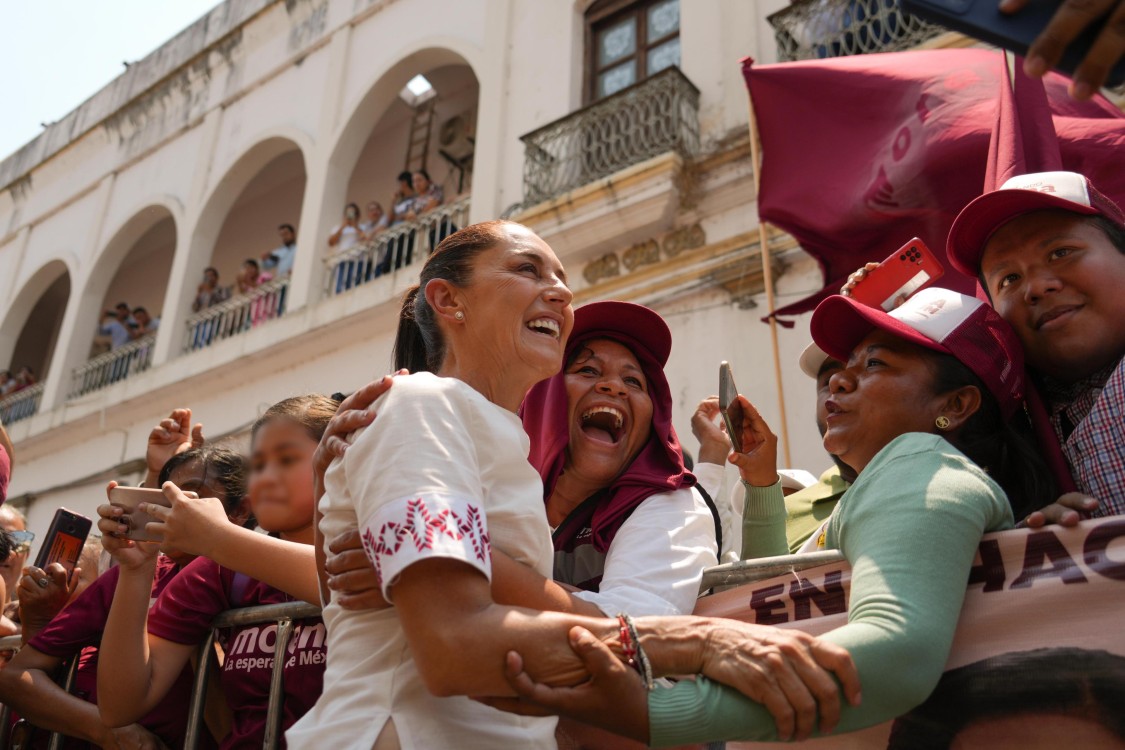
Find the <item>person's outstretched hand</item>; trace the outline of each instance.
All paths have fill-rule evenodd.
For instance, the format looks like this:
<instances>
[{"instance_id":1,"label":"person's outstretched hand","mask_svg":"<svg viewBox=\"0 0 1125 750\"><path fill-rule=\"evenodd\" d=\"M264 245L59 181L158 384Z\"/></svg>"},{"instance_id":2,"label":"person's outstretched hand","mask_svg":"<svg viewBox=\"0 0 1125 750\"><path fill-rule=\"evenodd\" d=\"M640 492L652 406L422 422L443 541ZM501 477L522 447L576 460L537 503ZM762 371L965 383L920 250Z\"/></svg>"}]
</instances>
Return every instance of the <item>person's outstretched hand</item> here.
<instances>
[{"instance_id":1,"label":"person's outstretched hand","mask_svg":"<svg viewBox=\"0 0 1125 750\"><path fill-rule=\"evenodd\" d=\"M1029 514L1021 524L1029 528L1040 528L1047 525L1055 524L1065 527L1075 527L1082 518L1083 513L1088 514L1097 509L1099 503L1097 499L1078 492L1070 492L1062 495L1055 502Z\"/></svg>"},{"instance_id":2,"label":"person's outstretched hand","mask_svg":"<svg viewBox=\"0 0 1125 750\"><path fill-rule=\"evenodd\" d=\"M1024 60L1024 71L1028 76L1041 77L1058 64L1065 50L1087 27L1105 17L1094 43L1074 73L1070 93L1076 100L1090 99L1105 83L1110 71L1125 54L1125 0L1063 0L1051 20L1031 45ZM1015 14L1027 6L1030 0L1001 0L998 7L1004 14Z\"/></svg>"},{"instance_id":3,"label":"person's outstretched hand","mask_svg":"<svg viewBox=\"0 0 1125 750\"><path fill-rule=\"evenodd\" d=\"M699 463L709 463L723 465L731 449L731 444L725 430L725 425L718 420L720 413L719 401L717 396L710 396L699 403L691 419L692 432L700 444L698 458Z\"/></svg>"},{"instance_id":4,"label":"person's outstretched hand","mask_svg":"<svg viewBox=\"0 0 1125 750\"><path fill-rule=\"evenodd\" d=\"M188 408L177 408L172 411L170 415L154 427L149 436L146 452L146 464L147 470L144 486L156 489L160 471L166 462L174 456L193 448L201 447L205 442L201 423L192 424L192 411Z\"/></svg>"},{"instance_id":5,"label":"person's outstretched hand","mask_svg":"<svg viewBox=\"0 0 1125 750\"><path fill-rule=\"evenodd\" d=\"M779 478L777 470L777 447L778 439L756 409L745 396L740 394L727 410L731 421L740 434L742 452L731 452L729 459L739 470L741 478L750 485L760 487L767 487L777 482Z\"/></svg>"},{"instance_id":6,"label":"person's outstretched hand","mask_svg":"<svg viewBox=\"0 0 1125 750\"><path fill-rule=\"evenodd\" d=\"M527 716L561 715L647 744L649 739L649 725L647 692L638 673L618 659L607 646L586 629L576 626L569 631L570 646L591 676L588 680L572 687L555 687L537 682L525 671L522 656L513 650L506 655L505 678L519 698L486 698L481 701L500 710Z\"/></svg>"}]
</instances>

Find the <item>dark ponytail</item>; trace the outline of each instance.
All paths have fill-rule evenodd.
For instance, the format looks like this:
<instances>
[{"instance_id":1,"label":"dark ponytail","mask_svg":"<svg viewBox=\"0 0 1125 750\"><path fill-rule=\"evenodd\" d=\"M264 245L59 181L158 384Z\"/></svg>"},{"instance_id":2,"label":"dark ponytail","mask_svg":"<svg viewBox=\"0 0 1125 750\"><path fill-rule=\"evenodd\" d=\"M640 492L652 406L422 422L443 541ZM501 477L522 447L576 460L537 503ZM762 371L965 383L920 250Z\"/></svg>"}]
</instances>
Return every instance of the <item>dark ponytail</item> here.
<instances>
[{"instance_id":1,"label":"dark ponytail","mask_svg":"<svg viewBox=\"0 0 1125 750\"><path fill-rule=\"evenodd\" d=\"M976 386L981 393L981 406L956 433L946 436L952 444L987 472L1006 493L1016 519L1025 518L1029 513L1055 501L1058 495L1053 477L1035 446L1030 424L1022 411L1011 420L1005 421L995 398L979 378L962 363L951 355L935 355L935 393L943 394L968 385Z\"/></svg>"},{"instance_id":2,"label":"dark ponytail","mask_svg":"<svg viewBox=\"0 0 1125 750\"><path fill-rule=\"evenodd\" d=\"M412 372L428 371L431 369L427 358L427 348L421 329L416 320L416 301L419 296L420 286L415 284L407 291L402 303L394 348L395 370L406 369Z\"/></svg>"},{"instance_id":3,"label":"dark ponytail","mask_svg":"<svg viewBox=\"0 0 1125 750\"><path fill-rule=\"evenodd\" d=\"M467 286L471 278L474 260L478 254L508 240L508 227L523 227L518 223L502 220L495 220L472 225L458 231L445 238L426 261L421 271L419 284L409 289L403 299L394 348L394 369L406 368L412 372L428 371L437 373L445 359L445 346L436 317L425 296L426 285L433 279L442 279L461 287Z\"/></svg>"}]
</instances>

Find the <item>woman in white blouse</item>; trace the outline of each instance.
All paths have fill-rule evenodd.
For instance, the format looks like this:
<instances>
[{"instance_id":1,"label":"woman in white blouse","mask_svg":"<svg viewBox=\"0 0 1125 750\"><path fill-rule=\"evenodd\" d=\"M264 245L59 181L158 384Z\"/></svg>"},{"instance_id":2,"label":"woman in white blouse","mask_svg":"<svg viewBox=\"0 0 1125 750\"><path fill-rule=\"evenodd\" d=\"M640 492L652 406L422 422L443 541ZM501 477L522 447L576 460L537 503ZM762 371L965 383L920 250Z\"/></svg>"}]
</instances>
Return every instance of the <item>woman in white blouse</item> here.
<instances>
[{"instance_id":1,"label":"woman in white blouse","mask_svg":"<svg viewBox=\"0 0 1125 750\"><path fill-rule=\"evenodd\" d=\"M469 227L448 237L423 266L419 286L404 298L396 344L396 366L410 369L374 405L380 418L357 434L326 472L320 531L327 540L358 530L390 608L347 611L335 593L324 611L329 647L323 694L315 707L286 734L289 748L480 748L511 747L554 748L555 719L506 715L462 696L512 695L503 671L509 651L518 651L537 678L555 684L576 684L586 676L566 637L573 625L588 627L628 657L623 622L496 604L490 586L493 551L546 577L551 575L552 551L540 477L527 461L529 441L515 412L531 386L559 371L574 317L565 272L551 248L525 226L499 220ZM757 690L789 692L793 680L835 697L835 685L819 664L825 652L810 638L762 629L765 639L799 639L802 666L789 668L785 690L753 680ZM650 637L644 645L672 674L693 672L695 652L679 654L675 633L663 645ZM642 630L664 628L655 622Z\"/></svg>"}]
</instances>

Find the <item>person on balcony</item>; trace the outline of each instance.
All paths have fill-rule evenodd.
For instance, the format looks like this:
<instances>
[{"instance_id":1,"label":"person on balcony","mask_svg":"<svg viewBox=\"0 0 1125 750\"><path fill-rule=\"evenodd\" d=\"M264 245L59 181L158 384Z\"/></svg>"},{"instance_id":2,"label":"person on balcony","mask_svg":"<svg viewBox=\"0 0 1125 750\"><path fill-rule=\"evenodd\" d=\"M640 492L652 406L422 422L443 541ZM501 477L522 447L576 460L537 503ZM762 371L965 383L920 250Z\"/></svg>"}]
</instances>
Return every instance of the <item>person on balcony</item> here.
<instances>
[{"instance_id":1,"label":"person on balcony","mask_svg":"<svg viewBox=\"0 0 1125 750\"><path fill-rule=\"evenodd\" d=\"M397 177L397 188L392 199L392 213L390 219L390 226L396 226L410 221L407 215L412 212L416 194L413 187L413 177L411 172L403 171ZM415 240L415 232L412 228L409 232L401 232L394 241L394 253L393 268L398 269L411 262ZM389 257L392 248L388 248Z\"/></svg>"},{"instance_id":2,"label":"person on balcony","mask_svg":"<svg viewBox=\"0 0 1125 750\"><path fill-rule=\"evenodd\" d=\"M111 350L115 350L128 343L132 338L130 323L135 325L135 321L131 318L129 305L123 301L115 306L114 310L105 312L98 330L98 335L108 337Z\"/></svg>"},{"instance_id":3,"label":"person on balcony","mask_svg":"<svg viewBox=\"0 0 1125 750\"><path fill-rule=\"evenodd\" d=\"M276 248L262 255L261 262L264 269L273 274L275 278L283 278L291 273L296 251L296 233L294 227L287 223L278 226L278 233L281 244Z\"/></svg>"},{"instance_id":4,"label":"person on balcony","mask_svg":"<svg viewBox=\"0 0 1125 750\"><path fill-rule=\"evenodd\" d=\"M344 221L333 230L328 239L328 243L336 255L344 254L361 243L363 238L359 227L360 213L358 205L354 203L348 203L344 211ZM355 257L350 257L336 264L336 293L338 294L351 288L360 282L360 274L356 274L360 264Z\"/></svg>"},{"instance_id":5,"label":"person on balcony","mask_svg":"<svg viewBox=\"0 0 1125 750\"><path fill-rule=\"evenodd\" d=\"M389 226L389 217L385 212L381 204L377 201L372 201L367 204L365 218L359 225L362 243L368 244L373 243L377 235ZM390 243L380 243L376 249L365 254L364 264L362 275L365 282L378 277L389 271L390 249Z\"/></svg>"},{"instance_id":6,"label":"person on balcony","mask_svg":"<svg viewBox=\"0 0 1125 750\"><path fill-rule=\"evenodd\" d=\"M228 299L231 295L231 289L220 285L220 278L218 270L212 266L204 269L203 280L197 288L197 295L192 305L192 311L197 312L213 306Z\"/></svg>"},{"instance_id":7,"label":"person on balcony","mask_svg":"<svg viewBox=\"0 0 1125 750\"><path fill-rule=\"evenodd\" d=\"M0 371L0 398L13 392L18 384L16 379L10 370Z\"/></svg>"},{"instance_id":8,"label":"person on balcony","mask_svg":"<svg viewBox=\"0 0 1125 750\"><path fill-rule=\"evenodd\" d=\"M447 236L457 231L457 227L453 224L449 216L443 215L439 219L426 222L425 215L433 211L443 205L445 201L444 190L440 185L433 183L427 171L423 169L413 172L412 178L415 194L410 211L407 214L407 220L425 222L431 225L428 232L430 253Z\"/></svg>"},{"instance_id":9,"label":"person on balcony","mask_svg":"<svg viewBox=\"0 0 1125 750\"><path fill-rule=\"evenodd\" d=\"M136 325L131 331L132 338L137 339L155 333L160 325L160 318L151 316L143 306L139 306L134 308L132 312Z\"/></svg>"}]
</instances>

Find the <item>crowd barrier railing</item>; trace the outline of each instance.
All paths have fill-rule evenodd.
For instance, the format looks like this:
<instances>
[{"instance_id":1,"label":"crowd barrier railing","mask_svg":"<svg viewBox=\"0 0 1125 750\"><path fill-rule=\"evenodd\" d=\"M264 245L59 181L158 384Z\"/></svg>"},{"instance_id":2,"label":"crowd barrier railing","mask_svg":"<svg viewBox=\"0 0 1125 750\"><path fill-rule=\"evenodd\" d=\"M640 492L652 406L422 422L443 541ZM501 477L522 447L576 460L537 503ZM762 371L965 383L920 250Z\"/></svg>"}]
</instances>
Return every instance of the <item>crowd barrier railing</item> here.
<instances>
[{"instance_id":1,"label":"crowd barrier railing","mask_svg":"<svg viewBox=\"0 0 1125 750\"><path fill-rule=\"evenodd\" d=\"M204 730L203 720L207 691L213 664L212 656L216 630L265 623L277 623L277 630L267 710L267 718L262 750L275 750L279 745L282 733L283 708L282 704L285 657L292 634L295 620L320 616L321 608L304 602L292 602L229 610L218 615L213 623L212 632L198 648L198 668L193 686L183 750L197 750ZM0 706L0 750L11 750L11 709L7 706ZM0 650L18 651L21 645L21 637L17 635L0 639ZM62 687L69 692L73 684L78 660L73 659ZM52 732L47 750L58 750L66 736Z\"/></svg>"},{"instance_id":2,"label":"crowd barrier railing","mask_svg":"<svg viewBox=\"0 0 1125 750\"><path fill-rule=\"evenodd\" d=\"M67 398L72 399L99 390L148 369L151 364L156 335L152 333L144 336L115 349L97 356L72 371L71 385Z\"/></svg>"},{"instance_id":3,"label":"crowd barrier railing","mask_svg":"<svg viewBox=\"0 0 1125 750\"><path fill-rule=\"evenodd\" d=\"M262 284L249 293L236 296L194 314L187 319L184 352L191 352L207 348L216 342L245 332L265 322L282 316L285 311L290 279L288 275Z\"/></svg>"},{"instance_id":4,"label":"crowd barrier railing","mask_svg":"<svg viewBox=\"0 0 1125 750\"><path fill-rule=\"evenodd\" d=\"M44 388L44 383L37 383L0 399L0 421L4 424L10 424L32 416L38 411Z\"/></svg>"},{"instance_id":5,"label":"crowd barrier railing","mask_svg":"<svg viewBox=\"0 0 1125 750\"><path fill-rule=\"evenodd\" d=\"M397 224L378 233L368 242L329 256L325 259L325 273L324 290L326 298L336 296L385 276L413 266L425 260L442 240L468 223L469 197L437 207L413 221Z\"/></svg>"}]
</instances>

